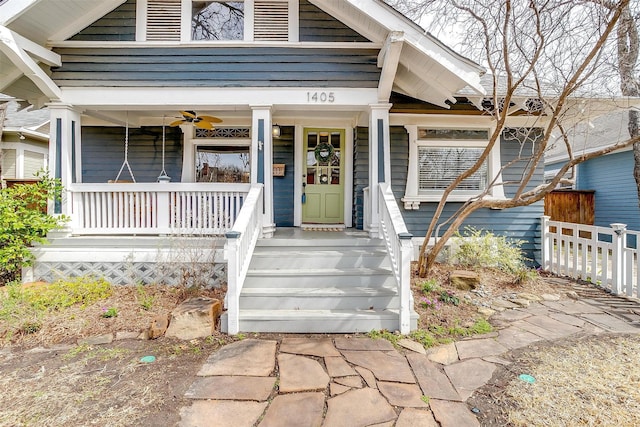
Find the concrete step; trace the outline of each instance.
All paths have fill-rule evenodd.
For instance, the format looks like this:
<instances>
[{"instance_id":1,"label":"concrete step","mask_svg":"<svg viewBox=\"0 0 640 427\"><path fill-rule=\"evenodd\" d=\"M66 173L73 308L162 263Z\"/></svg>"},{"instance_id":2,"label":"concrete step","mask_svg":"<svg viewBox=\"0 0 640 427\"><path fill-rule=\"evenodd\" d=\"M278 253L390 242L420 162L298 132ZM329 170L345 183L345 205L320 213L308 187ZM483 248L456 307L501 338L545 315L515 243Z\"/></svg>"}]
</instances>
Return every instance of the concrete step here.
<instances>
[{"instance_id":1,"label":"concrete step","mask_svg":"<svg viewBox=\"0 0 640 427\"><path fill-rule=\"evenodd\" d=\"M397 310L242 310L240 314L240 331L245 332L311 333L347 333L366 332L383 329L394 331L399 329L399 315ZM416 328L418 315L412 314L412 329ZM222 325L226 329L227 321L225 312L222 319Z\"/></svg>"},{"instance_id":2,"label":"concrete step","mask_svg":"<svg viewBox=\"0 0 640 427\"><path fill-rule=\"evenodd\" d=\"M395 279L391 274L391 270L383 268L322 268L318 269L249 269L244 286L248 288L264 287L269 288L273 287L294 288L302 287L306 288L339 287L346 286L389 287L395 286Z\"/></svg>"},{"instance_id":3,"label":"concrete step","mask_svg":"<svg viewBox=\"0 0 640 427\"><path fill-rule=\"evenodd\" d=\"M267 310L301 310L310 309L319 310L374 309L399 308L399 298L396 289L386 287L374 288L358 286L346 286L348 287L292 288L243 288L240 298L240 305L243 310L252 310L256 309Z\"/></svg>"},{"instance_id":4,"label":"concrete step","mask_svg":"<svg viewBox=\"0 0 640 427\"><path fill-rule=\"evenodd\" d=\"M358 267L379 268L390 268L390 261L385 250L378 248L362 248L334 249L321 250L314 248L301 248L296 246L287 248L271 247L257 249L253 256L250 269L280 269L293 267L302 269L325 268L354 268Z\"/></svg>"}]
</instances>

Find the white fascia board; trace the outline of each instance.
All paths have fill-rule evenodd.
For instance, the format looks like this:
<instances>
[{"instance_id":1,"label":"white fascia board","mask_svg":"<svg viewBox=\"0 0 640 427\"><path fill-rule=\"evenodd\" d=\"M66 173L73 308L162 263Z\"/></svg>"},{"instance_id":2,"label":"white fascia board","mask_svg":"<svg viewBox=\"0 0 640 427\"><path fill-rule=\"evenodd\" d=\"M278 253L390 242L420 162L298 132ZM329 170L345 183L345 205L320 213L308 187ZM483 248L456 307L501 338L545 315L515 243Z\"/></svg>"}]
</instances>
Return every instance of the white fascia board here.
<instances>
[{"instance_id":1,"label":"white fascia board","mask_svg":"<svg viewBox=\"0 0 640 427\"><path fill-rule=\"evenodd\" d=\"M2 17L0 20L0 25L7 25L12 22L26 12L32 7L43 0L9 0L0 6L0 16Z\"/></svg>"},{"instance_id":2,"label":"white fascia board","mask_svg":"<svg viewBox=\"0 0 640 427\"><path fill-rule=\"evenodd\" d=\"M557 163L562 162L563 165L568 159L568 154L563 154L550 157L545 157L544 163L547 165L551 165ZM615 145L615 144L608 145L610 146L595 147L585 150L577 150L573 151L573 156L587 155L595 152L602 149ZM633 144L620 148L604 155L608 155L629 151L633 150Z\"/></svg>"},{"instance_id":3,"label":"white fascia board","mask_svg":"<svg viewBox=\"0 0 640 427\"><path fill-rule=\"evenodd\" d=\"M309 110L320 109L346 110L354 107L364 107L378 103L377 88L252 88L150 87L135 88L125 87L100 87L96 88L65 87L61 88L63 102L73 105L93 109L128 110L155 108L185 108L202 109L229 108L259 105L306 106Z\"/></svg>"},{"instance_id":4,"label":"white fascia board","mask_svg":"<svg viewBox=\"0 0 640 427\"><path fill-rule=\"evenodd\" d=\"M61 99L61 93L60 89L53 81L38 65L19 45L15 37L13 32L4 26L0 26L0 51L6 55L12 63L42 91L44 95L53 100L57 100Z\"/></svg>"},{"instance_id":5,"label":"white fascia board","mask_svg":"<svg viewBox=\"0 0 640 427\"><path fill-rule=\"evenodd\" d=\"M486 95L486 90L480 83L480 74L485 71L482 67L465 59L454 52L446 48L425 31L418 31L417 27L405 17L392 12L385 6L370 0L344 0L358 9L375 21L384 26L390 31L403 31L405 35L405 42L411 45L440 64L446 69L457 76L480 95ZM322 8L321 1L316 4Z\"/></svg>"},{"instance_id":6,"label":"white fascia board","mask_svg":"<svg viewBox=\"0 0 640 427\"><path fill-rule=\"evenodd\" d=\"M102 0L97 2L90 12L84 13L62 28L60 30L49 37L49 41L56 41L65 40L74 35L105 15L113 10L117 7L126 2L126 0Z\"/></svg>"},{"instance_id":7,"label":"white fascia board","mask_svg":"<svg viewBox=\"0 0 640 427\"><path fill-rule=\"evenodd\" d=\"M62 66L61 56L30 40L10 30L7 31L10 31L18 46L33 56L37 60L51 66Z\"/></svg>"},{"instance_id":8,"label":"white fascia board","mask_svg":"<svg viewBox=\"0 0 640 427\"><path fill-rule=\"evenodd\" d=\"M50 135L35 131L28 128L22 127L7 127L3 128L3 133L21 134L39 140L43 142L48 142ZM4 144L20 144L18 143L8 143L4 142ZM7 148L12 148L10 147L4 147Z\"/></svg>"}]
</instances>

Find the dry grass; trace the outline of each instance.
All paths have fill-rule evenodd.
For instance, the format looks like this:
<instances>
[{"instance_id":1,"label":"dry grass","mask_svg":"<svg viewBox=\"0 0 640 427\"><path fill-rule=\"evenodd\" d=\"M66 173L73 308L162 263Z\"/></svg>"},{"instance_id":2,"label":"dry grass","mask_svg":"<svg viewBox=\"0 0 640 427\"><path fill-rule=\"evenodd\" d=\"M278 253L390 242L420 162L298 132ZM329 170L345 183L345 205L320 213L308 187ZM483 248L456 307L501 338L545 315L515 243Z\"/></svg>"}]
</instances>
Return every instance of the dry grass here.
<instances>
[{"instance_id":1,"label":"dry grass","mask_svg":"<svg viewBox=\"0 0 640 427\"><path fill-rule=\"evenodd\" d=\"M631 336L596 336L563 345L556 345L524 353L517 363L524 363L518 366L536 379L534 384L525 383L516 377L508 384L501 399L508 408L507 415L510 424L516 426L640 426L640 336Z\"/></svg>"}]
</instances>

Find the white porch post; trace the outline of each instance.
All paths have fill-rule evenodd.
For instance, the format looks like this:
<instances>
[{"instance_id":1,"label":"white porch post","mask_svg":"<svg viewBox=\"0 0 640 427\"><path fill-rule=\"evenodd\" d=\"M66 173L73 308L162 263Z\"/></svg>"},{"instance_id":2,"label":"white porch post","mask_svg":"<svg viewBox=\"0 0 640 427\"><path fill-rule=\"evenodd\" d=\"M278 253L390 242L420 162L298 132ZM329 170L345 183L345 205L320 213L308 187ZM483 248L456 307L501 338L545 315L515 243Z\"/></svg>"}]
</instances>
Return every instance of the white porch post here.
<instances>
[{"instance_id":1,"label":"white porch post","mask_svg":"<svg viewBox=\"0 0 640 427\"><path fill-rule=\"evenodd\" d=\"M77 182L82 182L81 169L81 131L81 117L79 112L73 109L72 105L55 103L48 106L51 112L51 125L49 151L49 168L51 176L60 180L63 186L68 189L70 184ZM73 224L73 214L71 194L67 191L60 201L54 202L50 209L54 214L64 214L70 216Z\"/></svg>"},{"instance_id":2,"label":"white porch post","mask_svg":"<svg viewBox=\"0 0 640 427\"><path fill-rule=\"evenodd\" d=\"M251 153L252 159L251 180L252 184L256 183L260 183L264 184L264 204L263 227L263 235L266 237L271 237L275 230L273 203L273 154L272 131L272 122L271 105L252 105L252 142Z\"/></svg>"},{"instance_id":3,"label":"white porch post","mask_svg":"<svg viewBox=\"0 0 640 427\"><path fill-rule=\"evenodd\" d=\"M625 279L625 259L624 250L626 242L626 224L618 223L609 224L614 231L612 244L613 248L612 253L612 277L611 290L616 295L620 295L625 288L624 277Z\"/></svg>"},{"instance_id":4,"label":"white porch post","mask_svg":"<svg viewBox=\"0 0 640 427\"><path fill-rule=\"evenodd\" d=\"M386 182L391 182L390 175L390 144L389 121L389 111L392 104L370 104L369 127L369 174L370 216L369 233L371 237L376 238L381 237L379 233L379 218L378 205L379 192L377 187L379 183Z\"/></svg>"}]
</instances>

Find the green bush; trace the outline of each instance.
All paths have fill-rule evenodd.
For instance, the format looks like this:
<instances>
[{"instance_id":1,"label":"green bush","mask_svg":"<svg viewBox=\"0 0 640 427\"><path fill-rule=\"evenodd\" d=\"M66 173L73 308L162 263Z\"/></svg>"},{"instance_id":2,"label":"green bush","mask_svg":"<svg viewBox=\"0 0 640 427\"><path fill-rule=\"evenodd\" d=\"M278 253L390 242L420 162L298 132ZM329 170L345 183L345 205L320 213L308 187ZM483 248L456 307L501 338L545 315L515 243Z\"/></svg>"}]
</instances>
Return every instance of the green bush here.
<instances>
[{"instance_id":1,"label":"green bush","mask_svg":"<svg viewBox=\"0 0 640 427\"><path fill-rule=\"evenodd\" d=\"M517 274L526 269L527 269L526 263L527 259L524 255L521 247L524 242L520 240L508 239L503 236L498 236L490 232L476 229L472 227L466 227L463 234L458 232L453 239L453 247L457 248L453 255L455 260L460 264L471 267L483 267L496 268L511 274Z\"/></svg>"},{"instance_id":2,"label":"green bush","mask_svg":"<svg viewBox=\"0 0 640 427\"><path fill-rule=\"evenodd\" d=\"M59 280L49 285L23 289L24 300L33 307L40 310L58 310L78 304L85 306L89 305L99 300L109 297L112 293L112 289L111 284L102 278L95 278L88 275L64 280Z\"/></svg>"},{"instance_id":3,"label":"green bush","mask_svg":"<svg viewBox=\"0 0 640 427\"><path fill-rule=\"evenodd\" d=\"M62 225L67 219L62 216L53 216L46 214L48 201L61 196L62 188L59 182L42 174L40 182L32 184L18 184L12 187L0 189L0 284L5 284L20 277L21 267L30 265L33 259L29 247L35 243L46 243L45 236L49 231Z\"/></svg>"}]
</instances>

